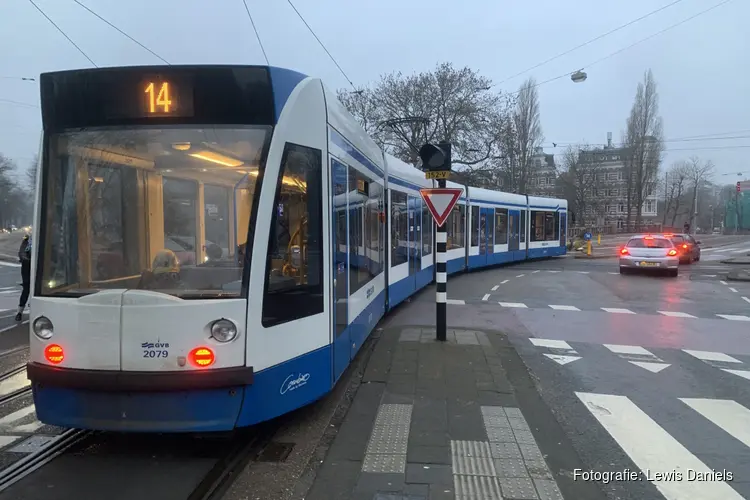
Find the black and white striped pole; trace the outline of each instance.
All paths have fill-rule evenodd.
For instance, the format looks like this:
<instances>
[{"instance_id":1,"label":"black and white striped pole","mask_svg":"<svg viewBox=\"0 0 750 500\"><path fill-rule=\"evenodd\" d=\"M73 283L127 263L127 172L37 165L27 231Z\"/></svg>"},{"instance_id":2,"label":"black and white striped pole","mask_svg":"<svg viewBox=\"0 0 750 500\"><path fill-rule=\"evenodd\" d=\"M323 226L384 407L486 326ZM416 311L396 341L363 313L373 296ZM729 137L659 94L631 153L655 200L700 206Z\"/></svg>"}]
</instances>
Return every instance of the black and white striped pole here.
<instances>
[{"instance_id":1,"label":"black and white striped pole","mask_svg":"<svg viewBox=\"0 0 750 500\"><path fill-rule=\"evenodd\" d=\"M447 143L441 143L436 146L431 144L424 145L420 150L420 156L422 160L426 178L431 179L437 179L439 188L420 189L421 196L433 217L437 228L436 233L435 263L436 269L436 337L438 341L445 341L447 337L447 230L445 223L448 217L463 191L461 188L446 188L446 180L450 173L451 167L451 145Z\"/></svg>"}]
</instances>

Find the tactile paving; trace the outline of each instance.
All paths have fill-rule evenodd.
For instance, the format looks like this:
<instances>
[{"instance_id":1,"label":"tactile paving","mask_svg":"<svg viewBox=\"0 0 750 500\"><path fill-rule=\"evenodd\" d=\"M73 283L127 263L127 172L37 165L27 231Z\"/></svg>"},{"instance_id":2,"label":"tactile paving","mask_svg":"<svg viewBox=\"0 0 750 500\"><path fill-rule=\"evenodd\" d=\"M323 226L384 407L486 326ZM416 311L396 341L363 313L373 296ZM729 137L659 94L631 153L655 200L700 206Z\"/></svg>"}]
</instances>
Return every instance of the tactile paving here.
<instances>
[{"instance_id":1,"label":"tactile paving","mask_svg":"<svg viewBox=\"0 0 750 500\"><path fill-rule=\"evenodd\" d=\"M557 485L554 480L550 479L534 479L533 481L538 493L540 500L563 500L563 497Z\"/></svg>"},{"instance_id":2,"label":"tactile paving","mask_svg":"<svg viewBox=\"0 0 750 500\"><path fill-rule=\"evenodd\" d=\"M476 457L491 458L491 455L489 443L482 441L469 441L451 440L451 456Z\"/></svg>"},{"instance_id":3,"label":"tactile paving","mask_svg":"<svg viewBox=\"0 0 750 500\"><path fill-rule=\"evenodd\" d=\"M363 462L362 469L363 472L381 473L405 473L406 455L396 454L366 454Z\"/></svg>"},{"instance_id":4,"label":"tactile paving","mask_svg":"<svg viewBox=\"0 0 750 500\"><path fill-rule=\"evenodd\" d=\"M484 476L473 476L455 475L454 480L455 496L456 500L502 500L501 489L497 478Z\"/></svg>"},{"instance_id":5,"label":"tactile paving","mask_svg":"<svg viewBox=\"0 0 750 500\"><path fill-rule=\"evenodd\" d=\"M515 459L520 460L523 458L518 445L514 442L491 442L490 447L492 458L499 459Z\"/></svg>"},{"instance_id":6,"label":"tactile paving","mask_svg":"<svg viewBox=\"0 0 750 500\"><path fill-rule=\"evenodd\" d=\"M495 469L491 457L479 457L453 456L452 459L453 474L460 475L485 476L496 477Z\"/></svg>"},{"instance_id":7,"label":"tactile paving","mask_svg":"<svg viewBox=\"0 0 750 500\"><path fill-rule=\"evenodd\" d=\"M539 498L531 480L527 478L509 477L511 478L500 478L498 479L503 497L516 500L536 500Z\"/></svg>"},{"instance_id":8,"label":"tactile paving","mask_svg":"<svg viewBox=\"0 0 750 500\"><path fill-rule=\"evenodd\" d=\"M389 473L404 473L405 469L410 424L412 412L412 404L382 404L379 408L368 442L362 468L362 472Z\"/></svg>"},{"instance_id":9,"label":"tactile paving","mask_svg":"<svg viewBox=\"0 0 750 500\"><path fill-rule=\"evenodd\" d=\"M487 427L486 430L489 442L515 442L516 440L515 436L511 428L497 427Z\"/></svg>"}]
</instances>

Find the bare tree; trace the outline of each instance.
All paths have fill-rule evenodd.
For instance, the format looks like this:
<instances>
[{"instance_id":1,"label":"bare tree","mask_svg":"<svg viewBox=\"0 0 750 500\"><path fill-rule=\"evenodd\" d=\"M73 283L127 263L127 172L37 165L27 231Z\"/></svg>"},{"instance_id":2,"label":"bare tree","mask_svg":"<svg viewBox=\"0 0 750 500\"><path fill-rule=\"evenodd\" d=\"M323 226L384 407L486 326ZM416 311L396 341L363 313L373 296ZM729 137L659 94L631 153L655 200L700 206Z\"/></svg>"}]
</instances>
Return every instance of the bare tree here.
<instances>
[{"instance_id":1,"label":"bare tree","mask_svg":"<svg viewBox=\"0 0 750 500\"><path fill-rule=\"evenodd\" d=\"M630 226L632 206L636 208L636 226L640 226L643 205L646 197L652 194L656 185L663 147L663 139L662 120L659 114L659 98L655 81L650 68L644 75L644 80L638 84L635 98L628 118L623 144L627 152L625 156L625 162L627 214L627 225Z\"/></svg>"},{"instance_id":2,"label":"bare tree","mask_svg":"<svg viewBox=\"0 0 750 500\"><path fill-rule=\"evenodd\" d=\"M36 186L38 167L39 158L38 154L35 155L26 172L26 182L29 193L33 195L36 191Z\"/></svg>"},{"instance_id":3,"label":"bare tree","mask_svg":"<svg viewBox=\"0 0 750 500\"><path fill-rule=\"evenodd\" d=\"M570 211L578 215L577 223L582 226L592 222L591 218L588 213L594 214L599 210L601 203L598 191L604 188L603 176L599 175L603 172L603 163L600 159L601 155L596 154L597 150L586 145L568 146L563 154L558 178L563 194L568 201Z\"/></svg>"},{"instance_id":4,"label":"bare tree","mask_svg":"<svg viewBox=\"0 0 750 500\"><path fill-rule=\"evenodd\" d=\"M701 161L697 156L692 156L685 164L687 177L692 187L692 191L691 204L689 208L690 212L690 221L691 227L694 231L694 220L697 210L698 193L702 184L713 175L715 168L714 164L709 160L705 162Z\"/></svg>"},{"instance_id":5,"label":"bare tree","mask_svg":"<svg viewBox=\"0 0 750 500\"><path fill-rule=\"evenodd\" d=\"M668 216L671 212L672 216L670 225L674 227L677 218L680 213L680 207L684 205L684 195L687 189L688 171L688 167L684 161L680 161L672 164L670 170L666 173L665 184L665 206L663 220L663 224L666 225Z\"/></svg>"},{"instance_id":6,"label":"bare tree","mask_svg":"<svg viewBox=\"0 0 750 500\"><path fill-rule=\"evenodd\" d=\"M511 158L517 161L511 180L510 189L515 192L525 192L529 174L529 165L531 156L544 139L540 119L540 109L536 82L533 78L529 78L520 87L515 108L513 112L513 132L510 136L515 142Z\"/></svg>"},{"instance_id":7,"label":"bare tree","mask_svg":"<svg viewBox=\"0 0 750 500\"><path fill-rule=\"evenodd\" d=\"M394 73L383 76L375 86L353 93L339 91L339 98L365 129L386 151L415 166L419 163L417 148L426 142L450 141L453 146L453 163L462 166L470 171L483 171L490 178L489 171L495 169L503 157L500 147L503 125L507 122L513 100L491 91L491 82L469 68L455 69L450 63L442 63L433 71L407 76L400 73ZM427 119L418 122L412 118Z\"/></svg>"}]
</instances>

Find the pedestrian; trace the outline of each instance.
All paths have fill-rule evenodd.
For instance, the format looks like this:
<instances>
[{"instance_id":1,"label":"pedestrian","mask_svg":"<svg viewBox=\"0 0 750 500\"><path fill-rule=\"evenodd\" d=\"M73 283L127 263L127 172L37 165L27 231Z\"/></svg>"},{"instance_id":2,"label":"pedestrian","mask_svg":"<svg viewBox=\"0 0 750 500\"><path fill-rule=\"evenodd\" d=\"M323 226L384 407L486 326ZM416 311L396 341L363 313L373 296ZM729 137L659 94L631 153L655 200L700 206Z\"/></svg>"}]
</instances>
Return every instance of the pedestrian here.
<instances>
[{"instance_id":1,"label":"pedestrian","mask_svg":"<svg viewBox=\"0 0 750 500\"><path fill-rule=\"evenodd\" d=\"M18 254L21 265L22 287L22 295L21 293L18 309L15 318L16 321L22 321L24 311L30 292L31 253L32 244L28 234L26 234L22 241Z\"/></svg>"}]
</instances>

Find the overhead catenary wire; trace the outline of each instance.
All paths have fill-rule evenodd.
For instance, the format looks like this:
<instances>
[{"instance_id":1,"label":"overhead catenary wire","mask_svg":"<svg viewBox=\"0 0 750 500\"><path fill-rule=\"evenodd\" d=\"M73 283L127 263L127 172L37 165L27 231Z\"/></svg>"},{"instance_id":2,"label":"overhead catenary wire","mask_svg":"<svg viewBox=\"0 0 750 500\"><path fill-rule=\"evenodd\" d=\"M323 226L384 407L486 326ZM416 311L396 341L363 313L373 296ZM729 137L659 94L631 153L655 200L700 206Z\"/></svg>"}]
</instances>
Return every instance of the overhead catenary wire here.
<instances>
[{"instance_id":1,"label":"overhead catenary wire","mask_svg":"<svg viewBox=\"0 0 750 500\"><path fill-rule=\"evenodd\" d=\"M492 86L500 85L508 81L540 67L575 51L612 34L664 10L677 4L684 0L674 0L674 1L628 22L572 48L549 58L537 64L515 74Z\"/></svg>"},{"instance_id":2,"label":"overhead catenary wire","mask_svg":"<svg viewBox=\"0 0 750 500\"><path fill-rule=\"evenodd\" d=\"M78 0L72 0L77 4L84 9L108 25L133 42L168 65L170 64L167 60L137 40L121 29L119 28L85 5Z\"/></svg>"},{"instance_id":3,"label":"overhead catenary wire","mask_svg":"<svg viewBox=\"0 0 750 500\"><path fill-rule=\"evenodd\" d=\"M33 0L28 0L51 24L72 44L94 67L98 67L94 61L56 24Z\"/></svg>"},{"instance_id":4,"label":"overhead catenary wire","mask_svg":"<svg viewBox=\"0 0 750 500\"><path fill-rule=\"evenodd\" d=\"M717 8L723 6L733 0L724 0L716 4L676 23L618 50L596 60L582 67L583 68L589 68L615 56L640 44L688 22ZM557 76L532 85L532 88L563 78L568 77L576 71ZM522 90L508 93L507 95L519 94Z\"/></svg>"},{"instance_id":5,"label":"overhead catenary wire","mask_svg":"<svg viewBox=\"0 0 750 500\"><path fill-rule=\"evenodd\" d=\"M347 81L357 93L361 90L359 88L358 90L351 80L344 71L336 60L322 42L317 35L294 5L291 0L286 0L311 33L326 53L336 66Z\"/></svg>"},{"instance_id":6,"label":"overhead catenary wire","mask_svg":"<svg viewBox=\"0 0 750 500\"><path fill-rule=\"evenodd\" d=\"M266 63L266 65L270 65L269 61L258 31L248 6L246 0L242 0L248 17L250 21L255 34Z\"/></svg>"}]
</instances>

